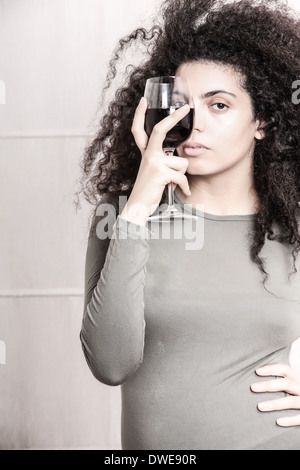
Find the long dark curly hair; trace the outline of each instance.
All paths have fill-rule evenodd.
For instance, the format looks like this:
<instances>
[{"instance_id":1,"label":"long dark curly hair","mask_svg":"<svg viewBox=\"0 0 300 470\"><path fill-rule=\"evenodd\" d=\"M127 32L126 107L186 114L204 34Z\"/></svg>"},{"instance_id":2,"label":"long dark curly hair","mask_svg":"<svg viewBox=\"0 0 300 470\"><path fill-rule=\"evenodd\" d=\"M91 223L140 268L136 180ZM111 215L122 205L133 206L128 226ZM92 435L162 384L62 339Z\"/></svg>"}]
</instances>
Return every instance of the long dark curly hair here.
<instances>
[{"instance_id":1,"label":"long dark curly hair","mask_svg":"<svg viewBox=\"0 0 300 470\"><path fill-rule=\"evenodd\" d=\"M254 167L254 187L259 199L259 210L254 220L250 246L251 258L267 276L264 260L259 255L267 237L289 245L293 258L293 270L296 271L295 262L300 246L299 222L300 180L300 107L292 102L292 83L300 78L300 22L298 14L283 1L275 0L252 1L244 0L229 3L223 0L165 0L154 25L148 29L139 28L126 37L121 39L111 59L105 88L109 89L117 74L117 66L125 52L137 45L144 48L142 64L127 67L123 85L118 89L101 121L97 135L86 147L81 164L82 173L81 186L84 198L96 205L104 194L130 196L138 172L141 156L130 130L136 107L144 91L146 81L150 76L174 75L179 65L190 61L205 60L231 66L243 76L243 87L251 98L254 118L266 122L264 139L256 143L253 163Z\"/></svg>"}]
</instances>

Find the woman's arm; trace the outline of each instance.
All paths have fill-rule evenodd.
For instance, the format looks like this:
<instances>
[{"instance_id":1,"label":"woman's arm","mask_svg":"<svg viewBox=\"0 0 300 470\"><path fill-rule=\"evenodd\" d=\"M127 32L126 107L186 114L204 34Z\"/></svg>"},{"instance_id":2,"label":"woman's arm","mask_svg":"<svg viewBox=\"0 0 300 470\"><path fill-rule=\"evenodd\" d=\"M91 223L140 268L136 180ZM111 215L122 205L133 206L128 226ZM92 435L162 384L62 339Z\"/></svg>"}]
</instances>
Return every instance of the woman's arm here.
<instances>
[{"instance_id":1,"label":"woman's arm","mask_svg":"<svg viewBox=\"0 0 300 470\"><path fill-rule=\"evenodd\" d=\"M144 299L145 267L149 254L147 239L150 233L147 228L121 218L120 215L116 220L116 212L113 205L108 203L106 198L97 208L98 215L94 220L90 233L86 255L85 278L85 291L84 314L80 336L84 353L88 364L95 377L100 381L109 385L119 385L137 370L143 359L144 335L145 326L144 315Z\"/></svg>"},{"instance_id":2,"label":"woman's arm","mask_svg":"<svg viewBox=\"0 0 300 470\"><path fill-rule=\"evenodd\" d=\"M144 129L145 114L147 109L147 102L143 97L136 110L132 130L137 145L141 152L141 161L138 174L130 196L114 227L110 243L103 235L103 213L95 223L100 230L91 232L88 245L86 260L86 287L84 315L81 333L82 346L88 363L97 380L110 385L117 385L123 382L136 371L143 359L145 321L144 320L144 302L145 266L149 255L147 239L150 233L146 226L147 219L155 210L160 202L166 185L172 182L179 185L186 194L190 194L186 172L188 162L185 158L165 156L162 147L166 134L189 110L188 106L182 107L158 123L155 127L149 139ZM107 210L108 226L112 227L116 214L113 207L110 203ZM100 203L99 210L104 207Z\"/></svg>"}]
</instances>

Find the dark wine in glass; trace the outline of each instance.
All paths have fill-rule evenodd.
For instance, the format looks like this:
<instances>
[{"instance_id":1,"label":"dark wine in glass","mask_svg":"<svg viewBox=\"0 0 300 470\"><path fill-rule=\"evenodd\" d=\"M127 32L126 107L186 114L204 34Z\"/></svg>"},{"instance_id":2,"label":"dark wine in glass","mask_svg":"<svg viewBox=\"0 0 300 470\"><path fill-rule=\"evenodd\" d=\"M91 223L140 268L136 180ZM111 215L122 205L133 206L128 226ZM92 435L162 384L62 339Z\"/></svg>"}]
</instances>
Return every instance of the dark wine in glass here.
<instances>
[{"instance_id":1,"label":"dark wine in glass","mask_svg":"<svg viewBox=\"0 0 300 470\"><path fill-rule=\"evenodd\" d=\"M188 114L171 129L167 134L163 144L163 149L170 148L176 148L188 138L192 130L193 124L194 109L192 107ZM150 136L155 125L163 119L174 112L179 108L173 107L168 108L154 109L148 108L146 112L145 125L145 129L148 136Z\"/></svg>"},{"instance_id":2,"label":"dark wine in glass","mask_svg":"<svg viewBox=\"0 0 300 470\"><path fill-rule=\"evenodd\" d=\"M192 102L188 83L183 77L167 76L149 78L146 83L144 96L147 100L148 106L145 117L145 130L149 138L155 125L162 120L184 105L189 104L190 108L190 112L174 126L171 130L167 132L163 145L163 149L166 155L173 155L176 148L186 140L187 140L191 133L193 128L194 108L191 106ZM168 207L165 212L157 216L149 217L149 220L157 219L169 221L175 218L185 219L190 218L194 219L195 217L181 212L177 210L174 204L174 200L173 183L168 183Z\"/></svg>"}]
</instances>

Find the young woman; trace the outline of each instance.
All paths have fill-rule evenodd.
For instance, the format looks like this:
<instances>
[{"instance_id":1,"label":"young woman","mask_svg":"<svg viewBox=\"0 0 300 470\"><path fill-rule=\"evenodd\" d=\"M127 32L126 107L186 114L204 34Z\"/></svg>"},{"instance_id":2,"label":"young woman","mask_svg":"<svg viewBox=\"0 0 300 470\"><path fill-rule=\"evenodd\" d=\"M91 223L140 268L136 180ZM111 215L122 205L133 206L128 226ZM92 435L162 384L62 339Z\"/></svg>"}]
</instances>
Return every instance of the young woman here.
<instances>
[{"instance_id":1,"label":"young woman","mask_svg":"<svg viewBox=\"0 0 300 470\"><path fill-rule=\"evenodd\" d=\"M83 167L86 178L85 195L96 207L88 243L86 262L86 292L81 338L85 356L95 378L108 385L122 385L122 449L203 449L300 450L300 374L290 361L291 347L300 336L299 212L300 190L300 108L293 99L293 84L299 77L300 23L295 13L278 1L243 1L231 3L211 0L173 0L164 2L162 13L163 22L148 31L140 29L121 42L111 66L113 72L122 49L138 41L146 46L149 56L142 65L132 71L127 83L118 92L102 122L98 135L86 150ZM190 110L187 105L157 124L149 140L143 128L147 103L142 97L147 77L173 75L188 78L194 103L194 123L192 134L177 150L178 156L166 157L162 150L162 143L168 130ZM200 249L187 251L185 239L153 237L148 218L166 198L165 186L171 182L176 183L175 202L184 212L196 214L203 222L204 242ZM125 196L123 206L118 204L118 196Z\"/></svg>"}]
</instances>

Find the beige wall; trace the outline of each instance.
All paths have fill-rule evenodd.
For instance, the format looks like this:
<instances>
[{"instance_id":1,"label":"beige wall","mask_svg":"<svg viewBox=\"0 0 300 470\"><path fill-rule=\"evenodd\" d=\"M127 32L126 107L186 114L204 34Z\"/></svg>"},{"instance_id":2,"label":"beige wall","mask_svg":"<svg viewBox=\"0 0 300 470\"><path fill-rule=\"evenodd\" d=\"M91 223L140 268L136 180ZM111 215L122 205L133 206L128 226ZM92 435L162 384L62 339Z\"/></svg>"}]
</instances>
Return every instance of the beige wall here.
<instances>
[{"instance_id":1,"label":"beige wall","mask_svg":"<svg viewBox=\"0 0 300 470\"><path fill-rule=\"evenodd\" d=\"M79 161L96 112L107 63L117 39L145 20L155 5L153 0L0 0L0 179L1 222L0 244L0 449L26 448L91 448L114 449L120 447L120 390L97 382L89 371L82 353L79 338L83 304L83 279L89 209L87 203L77 214L72 203L79 173ZM6 104L3 104L4 84L6 89Z\"/></svg>"}]
</instances>

